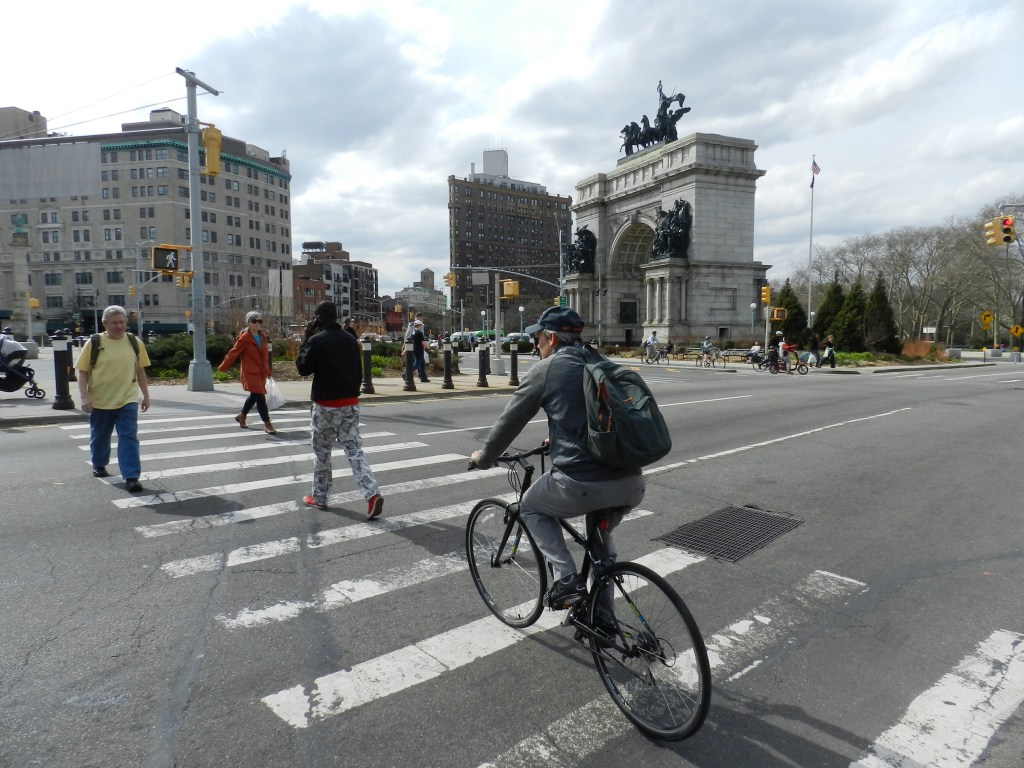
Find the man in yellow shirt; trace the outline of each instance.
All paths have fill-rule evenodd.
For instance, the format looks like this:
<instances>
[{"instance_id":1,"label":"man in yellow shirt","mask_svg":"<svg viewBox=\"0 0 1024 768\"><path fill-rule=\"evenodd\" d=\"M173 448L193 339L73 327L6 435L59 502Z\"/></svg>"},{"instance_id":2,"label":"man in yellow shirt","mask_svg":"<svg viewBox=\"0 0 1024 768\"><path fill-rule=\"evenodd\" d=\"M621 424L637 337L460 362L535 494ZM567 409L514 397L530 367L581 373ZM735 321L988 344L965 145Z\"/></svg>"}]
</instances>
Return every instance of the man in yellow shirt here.
<instances>
[{"instance_id":1,"label":"man in yellow shirt","mask_svg":"<svg viewBox=\"0 0 1024 768\"><path fill-rule=\"evenodd\" d=\"M145 368L151 364L142 341L127 335L127 312L122 306L112 305L103 310L102 321L105 331L98 335L99 351L93 364L93 347L95 336L84 346L76 364L82 408L90 416L90 448L94 477L109 476L106 466L110 458L112 432L116 429L118 437L117 453L120 472L125 479L127 490L134 493L142 491L140 452L137 435L138 413L149 409L149 394Z\"/></svg>"}]
</instances>

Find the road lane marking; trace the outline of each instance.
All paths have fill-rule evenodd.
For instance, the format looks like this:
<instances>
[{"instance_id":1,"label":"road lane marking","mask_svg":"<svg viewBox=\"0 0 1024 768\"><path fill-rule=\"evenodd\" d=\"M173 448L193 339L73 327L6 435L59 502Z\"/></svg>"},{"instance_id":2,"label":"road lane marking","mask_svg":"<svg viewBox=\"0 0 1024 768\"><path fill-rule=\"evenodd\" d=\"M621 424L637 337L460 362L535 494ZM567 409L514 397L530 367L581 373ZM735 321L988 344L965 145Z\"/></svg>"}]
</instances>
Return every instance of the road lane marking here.
<instances>
[{"instance_id":1,"label":"road lane marking","mask_svg":"<svg viewBox=\"0 0 1024 768\"><path fill-rule=\"evenodd\" d=\"M163 427L155 429L147 429L140 424L137 434L161 434L181 432L226 429L227 425L223 423L216 424L191 425L176 427ZM286 423L309 423L309 417L301 418L279 418L275 416L273 420L279 424ZM90 439L91 433L69 435L74 440ZM231 431L230 435L239 434L246 430L237 429ZM197 436L196 439L209 439L214 436ZM253 430L256 434L260 434L259 428Z\"/></svg>"},{"instance_id":2,"label":"road lane marking","mask_svg":"<svg viewBox=\"0 0 1024 768\"><path fill-rule=\"evenodd\" d=\"M429 436L465 432L481 430L489 430L494 424L488 424L479 426L449 429L418 433L416 436ZM547 418L531 420L527 424L547 423Z\"/></svg>"},{"instance_id":3,"label":"road lane marking","mask_svg":"<svg viewBox=\"0 0 1024 768\"><path fill-rule=\"evenodd\" d=\"M313 721L319 721L430 680L509 647L528 637L562 625L563 612L544 611L538 622L520 631L507 626L491 615L346 669L317 678L308 695L303 684L264 697L262 701L285 722L296 728L305 728ZM670 548L664 548L636 560L664 576L699 562L704 559Z\"/></svg>"},{"instance_id":4,"label":"road lane marking","mask_svg":"<svg viewBox=\"0 0 1024 768\"><path fill-rule=\"evenodd\" d=\"M752 444L745 445L715 453L644 470L644 475L655 474L686 466L700 462L733 455L747 451L768 446L787 441L804 437L828 430L898 414L912 409L902 408L896 410L848 420L826 425L812 429Z\"/></svg>"},{"instance_id":5,"label":"road lane marking","mask_svg":"<svg viewBox=\"0 0 1024 768\"><path fill-rule=\"evenodd\" d=\"M420 560L412 565L403 565L356 580L344 580L331 585L312 601L285 601L259 609L244 609L234 616L218 616L214 618L228 629L247 629L292 619L307 611L326 612L350 604L467 570L469 566L464 551L460 550ZM653 511L636 509L623 518L622 523L653 515Z\"/></svg>"},{"instance_id":6,"label":"road lane marking","mask_svg":"<svg viewBox=\"0 0 1024 768\"><path fill-rule=\"evenodd\" d=\"M684 401L673 403L658 404L659 409L663 409L668 407L690 405L722 402L752 397L752 395L740 395L738 396L732 396L689 401Z\"/></svg>"},{"instance_id":7,"label":"road lane marking","mask_svg":"<svg viewBox=\"0 0 1024 768\"><path fill-rule=\"evenodd\" d=\"M881 735L862 758L851 764L850 768L895 768L899 766L919 765L931 768L957 768L972 765L977 761L998 729L1024 701L1024 635L1006 630L997 630L984 640L949 673L945 675L933 686L915 698L900 721Z\"/></svg>"},{"instance_id":8,"label":"road lane marking","mask_svg":"<svg viewBox=\"0 0 1024 768\"><path fill-rule=\"evenodd\" d=\"M148 465L156 461L185 458L206 457L211 453L208 448L192 450L176 451L154 454L147 453L144 458ZM292 449L296 441L267 441L244 446L235 446L230 449L231 454L245 452L274 449ZM383 431L384 432L375 432L361 433L363 441L383 437L393 437L396 433ZM77 446L83 450L89 450L89 446Z\"/></svg>"},{"instance_id":9,"label":"road lane marking","mask_svg":"<svg viewBox=\"0 0 1024 768\"><path fill-rule=\"evenodd\" d=\"M256 459L247 459L203 465L196 465L145 472L144 477L147 481L198 474L203 474L224 471L235 471L259 467L277 465L292 461L299 461L308 462L311 458L311 450L306 450L301 453L267 457ZM370 454L428 447L426 442L410 442L372 445L363 447L363 453Z\"/></svg>"},{"instance_id":10,"label":"road lane marking","mask_svg":"<svg viewBox=\"0 0 1024 768\"><path fill-rule=\"evenodd\" d=\"M143 496L138 496L113 500L113 504L120 508L152 507L163 504L215 497L223 497L250 491L281 487L287 485L312 482L313 473L299 475L294 475L181 491L171 491ZM372 465L373 473L423 466L425 461L436 463L451 461L468 461L468 457L461 454L441 454L431 456ZM351 476L351 468L334 470L334 479ZM144 472L142 480L147 479Z\"/></svg>"},{"instance_id":11,"label":"road lane marking","mask_svg":"<svg viewBox=\"0 0 1024 768\"><path fill-rule=\"evenodd\" d=\"M230 423L229 414L222 414L213 415L173 417L165 418L139 418L139 426L141 427L153 424L207 421L218 421L222 426L226 426ZM277 410L273 412L275 416L287 416L304 414L309 419L309 414L308 410ZM86 422L67 425L62 425L58 428L65 430L76 430L80 429L89 430L91 426Z\"/></svg>"},{"instance_id":12,"label":"road lane marking","mask_svg":"<svg viewBox=\"0 0 1024 768\"><path fill-rule=\"evenodd\" d=\"M359 523L322 531L306 536L305 547L312 549L322 548L345 542L441 521L469 514L478 500L466 502L429 509L394 517L379 518L371 522ZM161 565L161 569L173 578L185 577L264 560L299 552L302 547L297 536L238 548L225 552L173 561ZM496 497L509 501L514 499L513 493Z\"/></svg>"},{"instance_id":13,"label":"road lane marking","mask_svg":"<svg viewBox=\"0 0 1024 768\"><path fill-rule=\"evenodd\" d=\"M867 588L862 582L822 571L816 571L798 584L792 591L769 599L741 619L706 639L713 679L716 684L736 678L760 665L771 649L783 643L796 632L813 624L821 612ZM482 764L479 768L522 768L539 765L549 768L568 768L580 765L587 757L600 751L611 741L635 732L633 725L623 716L608 696L603 694L578 709L555 721L541 732L529 736L495 759Z\"/></svg>"},{"instance_id":14,"label":"road lane marking","mask_svg":"<svg viewBox=\"0 0 1024 768\"><path fill-rule=\"evenodd\" d=\"M229 512L217 515L196 517L145 526L139 526L134 529L146 538L181 533L193 530L203 530L212 527L245 522L295 511L300 508L297 500ZM386 499L391 496L433 487L447 487L459 483L468 482L506 475L508 471L504 467L474 472L464 472L381 486L380 492ZM350 502L364 500L361 491L355 490L331 495L328 499L329 506L341 506ZM380 472L382 467L376 466L373 471ZM131 502L132 498L118 501ZM129 505L121 503L122 508Z\"/></svg>"}]
</instances>

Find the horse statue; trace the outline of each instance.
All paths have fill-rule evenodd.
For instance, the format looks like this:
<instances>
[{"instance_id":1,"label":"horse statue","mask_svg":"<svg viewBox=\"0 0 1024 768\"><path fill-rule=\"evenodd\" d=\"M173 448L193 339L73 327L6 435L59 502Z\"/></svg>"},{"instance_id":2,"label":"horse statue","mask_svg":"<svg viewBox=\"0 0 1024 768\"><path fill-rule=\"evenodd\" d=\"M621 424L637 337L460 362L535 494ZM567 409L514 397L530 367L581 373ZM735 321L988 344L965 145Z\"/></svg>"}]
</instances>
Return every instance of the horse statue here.
<instances>
[{"instance_id":1,"label":"horse statue","mask_svg":"<svg viewBox=\"0 0 1024 768\"><path fill-rule=\"evenodd\" d=\"M649 147L659 142L667 143L678 139L676 124L692 108L684 106L685 97L684 93L665 94L660 80L657 88L659 101L653 127L645 114L641 120L642 126L635 121L624 126L620 133L623 139L620 151L624 149L627 156L631 155L636 150ZM670 109L673 103L678 103L678 109Z\"/></svg>"},{"instance_id":2,"label":"horse statue","mask_svg":"<svg viewBox=\"0 0 1024 768\"><path fill-rule=\"evenodd\" d=\"M597 240L595 235L589 231L588 226L584 225L575 231L575 242L568 246L568 274L588 273L593 275L596 252Z\"/></svg>"},{"instance_id":3,"label":"horse statue","mask_svg":"<svg viewBox=\"0 0 1024 768\"><path fill-rule=\"evenodd\" d=\"M641 131L640 126L634 121L629 124L624 126L620 133L623 139L623 143L620 147L620 151L624 148L627 156L631 155L636 148L640 147L639 138Z\"/></svg>"}]
</instances>

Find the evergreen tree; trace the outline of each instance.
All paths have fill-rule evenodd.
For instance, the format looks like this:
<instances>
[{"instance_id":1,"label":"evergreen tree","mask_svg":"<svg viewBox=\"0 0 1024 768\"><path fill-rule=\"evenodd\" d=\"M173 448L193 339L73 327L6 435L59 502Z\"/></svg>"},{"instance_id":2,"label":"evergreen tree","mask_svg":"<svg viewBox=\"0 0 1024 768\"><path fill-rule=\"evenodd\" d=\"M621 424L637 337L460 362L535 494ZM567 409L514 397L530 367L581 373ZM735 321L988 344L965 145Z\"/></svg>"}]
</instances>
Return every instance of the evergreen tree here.
<instances>
[{"instance_id":1,"label":"evergreen tree","mask_svg":"<svg viewBox=\"0 0 1024 768\"><path fill-rule=\"evenodd\" d=\"M864 318L864 339L866 347L869 351L896 354L901 352L902 346L898 338L894 314L880 273L876 279L875 285L867 300Z\"/></svg>"},{"instance_id":2,"label":"evergreen tree","mask_svg":"<svg viewBox=\"0 0 1024 768\"><path fill-rule=\"evenodd\" d=\"M815 316L812 330L823 340L829 328L841 310L844 300L844 292L839 280L838 272L836 272L833 281L826 291Z\"/></svg>"},{"instance_id":3,"label":"evergreen tree","mask_svg":"<svg viewBox=\"0 0 1024 768\"><path fill-rule=\"evenodd\" d=\"M864 336L864 322L866 307L866 294L858 281L851 289L844 299L841 310L829 327L827 332L833 335L837 351L856 352L866 351Z\"/></svg>"},{"instance_id":4,"label":"evergreen tree","mask_svg":"<svg viewBox=\"0 0 1024 768\"><path fill-rule=\"evenodd\" d=\"M773 302L773 306L786 309L787 313L786 320L772 325L777 330L782 330L789 343L796 343L803 338L806 331L807 321L806 313L790 283L788 277L784 285Z\"/></svg>"}]
</instances>

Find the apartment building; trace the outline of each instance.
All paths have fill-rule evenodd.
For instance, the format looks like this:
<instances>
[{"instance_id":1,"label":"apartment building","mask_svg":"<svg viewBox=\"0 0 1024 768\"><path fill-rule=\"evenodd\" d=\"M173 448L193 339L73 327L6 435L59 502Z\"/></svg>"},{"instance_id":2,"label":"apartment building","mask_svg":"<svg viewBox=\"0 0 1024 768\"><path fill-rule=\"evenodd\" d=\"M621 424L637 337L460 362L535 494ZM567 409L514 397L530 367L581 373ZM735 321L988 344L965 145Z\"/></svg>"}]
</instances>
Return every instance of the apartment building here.
<instances>
[{"instance_id":1,"label":"apartment building","mask_svg":"<svg viewBox=\"0 0 1024 768\"><path fill-rule=\"evenodd\" d=\"M149 121L123 124L121 132L78 137L53 135L0 140L0 316L22 333L31 317L36 333L70 327L92 333L96 309L114 303L142 313L146 331L170 333L187 330L192 293L173 278L150 271L150 248L157 244L191 245L193 234L203 243L206 316L224 331L235 330L239 315L252 308L281 316L282 323L293 320L290 170L285 154L274 158L264 149L224 135L219 176L201 176L201 222L190 222L189 167L184 117L165 107L151 112ZM45 119L36 113L0 108L0 126L45 125Z\"/></svg>"},{"instance_id":2,"label":"apartment building","mask_svg":"<svg viewBox=\"0 0 1024 768\"><path fill-rule=\"evenodd\" d=\"M530 305L532 310L543 304L550 305L553 297L558 296L560 240L563 254L571 243L571 197L548 194L546 188L538 183L513 179L508 174L508 156L506 150L488 150L483 153L483 173L476 173L475 162L466 178L449 177L450 267L455 276L451 307L463 310L465 318L479 318L481 311L491 312L493 308L494 271L489 271L486 278L473 276L473 271L500 270L505 278L519 280L520 294L515 303ZM500 324L507 324L507 317Z\"/></svg>"}]
</instances>

